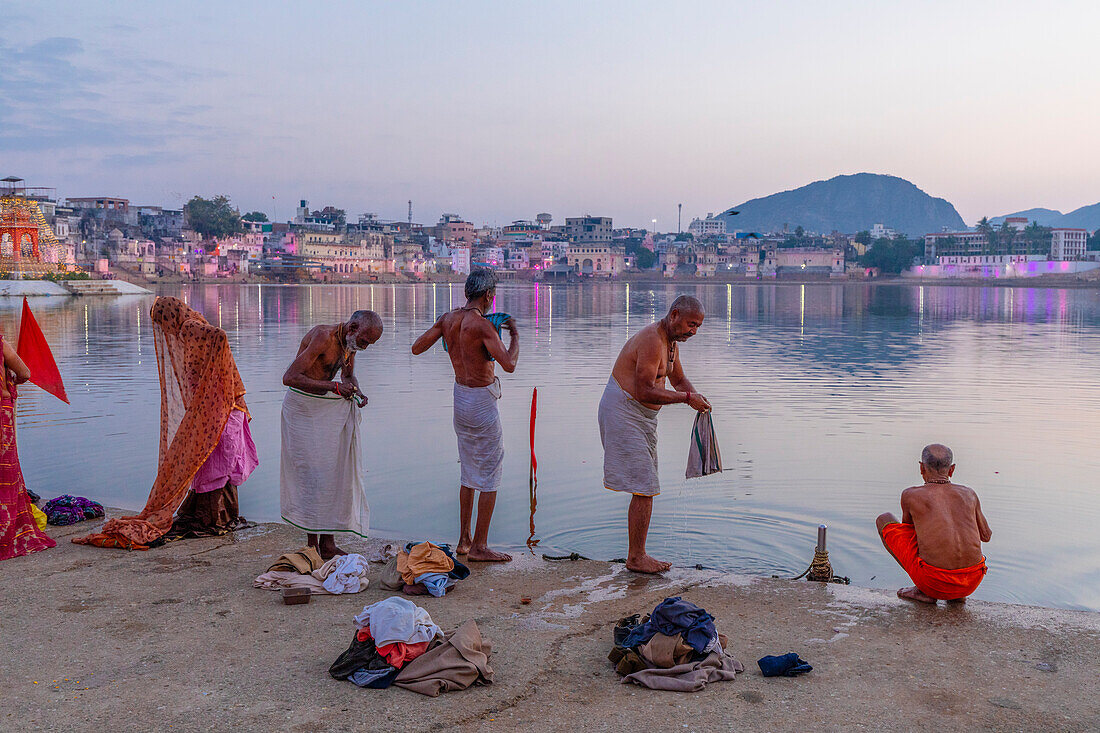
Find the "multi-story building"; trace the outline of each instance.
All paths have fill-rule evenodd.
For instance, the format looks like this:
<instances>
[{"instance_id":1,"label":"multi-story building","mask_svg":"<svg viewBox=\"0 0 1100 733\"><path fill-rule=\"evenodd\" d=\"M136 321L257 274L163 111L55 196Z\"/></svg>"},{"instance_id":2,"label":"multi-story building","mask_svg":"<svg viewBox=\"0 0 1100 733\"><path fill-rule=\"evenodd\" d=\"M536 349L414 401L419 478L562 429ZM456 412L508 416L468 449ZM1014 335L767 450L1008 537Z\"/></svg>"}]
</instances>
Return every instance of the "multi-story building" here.
<instances>
[{"instance_id":1,"label":"multi-story building","mask_svg":"<svg viewBox=\"0 0 1100 733\"><path fill-rule=\"evenodd\" d=\"M713 213L708 213L705 219L695 218L689 225L689 232L697 239L712 237L724 237L726 234L726 224L725 219L715 218Z\"/></svg>"},{"instance_id":2,"label":"multi-story building","mask_svg":"<svg viewBox=\"0 0 1100 733\"><path fill-rule=\"evenodd\" d=\"M570 245L567 251L567 263L576 273L598 277L609 277L619 275L625 268L625 253L622 249L608 244L588 243Z\"/></svg>"},{"instance_id":3,"label":"multi-story building","mask_svg":"<svg viewBox=\"0 0 1100 733\"><path fill-rule=\"evenodd\" d=\"M875 223L870 231L871 237L874 239L892 239L897 235L895 230L880 223Z\"/></svg>"},{"instance_id":4,"label":"multi-story building","mask_svg":"<svg viewBox=\"0 0 1100 733\"><path fill-rule=\"evenodd\" d=\"M612 219L608 217L583 216L583 217L566 218L565 234L570 242L576 244L601 243L610 243L612 239Z\"/></svg>"},{"instance_id":5,"label":"multi-story building","mask_svg":"<svg viewBox=\"0 0 1100 733\"><path fill-rule=\"evenodd\" d=\"M456 246L451 249L451 267L453 272L457 274L467 275L471 272L472 266L472 251L470 246L464 245Z\"/></svg>"},{"instance_id":6,"label":"multi-story building","mask_svg":"<svg viewBox=\"0 0 1100 733\"><path fill-rule=\"evenodd\" d=\"M845 260L843 251L839 250L804 248L775 248L767 251L762 271L764 275L777 277L792 276L823 275L827 276L842 275L845 271Z\"/></svg>"},{"instance_id":7,"label":"multi-story building","mask_svg":"<svg viewBox=\"0 0 1100 733\"><path fill-rule=\"evenodd\" d=\"M1051 260L1071 260L1084 259L1087 248L1088 233L1087 229L1067 228L1054 228L1052 231Z\"/></svg>"}]
</instances>

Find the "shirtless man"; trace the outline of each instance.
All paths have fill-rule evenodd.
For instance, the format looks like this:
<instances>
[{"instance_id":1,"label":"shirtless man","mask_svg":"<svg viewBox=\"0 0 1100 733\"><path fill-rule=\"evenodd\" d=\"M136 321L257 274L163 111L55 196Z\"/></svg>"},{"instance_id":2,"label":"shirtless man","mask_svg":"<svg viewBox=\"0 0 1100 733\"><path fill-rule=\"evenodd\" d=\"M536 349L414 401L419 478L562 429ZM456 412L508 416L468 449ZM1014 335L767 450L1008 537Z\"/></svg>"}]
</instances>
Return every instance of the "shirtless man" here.
<instances>
[{"instance_id":1,"label":"shirtless man","mask_svg":"<svg viewBox=\"0 0 1100 733\"><path fill-rule=\"evenodd\" d=\"M283 403L282 418L281 508L284 520L306 531L309 546L317 548L323 560L345 553L335 545L333 532L346 532L365 537L368 530L369 512L360 476L359 411L367 402L354 373L356 353L377 342L383 331L382 319L374 311L363 310L354 312L346 323L315 326L302 340L296 357L284 374L283 384L289 388ZM333 381L338 371L341 381Z\"/></svg>"},{"instance_id":2,"label":"shirtless man","mask_svg":"<svg viewBox=\"0 0 1100 733\"><path fill-rule=\"evenodd\" d=\"M883 513L876 521L879 534L885 547L914 581L914 587L900 589L896 594L901 598L933 604L938 600L961 601L974 592L987 572L981 544L990 540L991 530L981 510L979 499L974 491L951 481L955 467L951 450L942 444L930 444L923 449L919 468L925 484L905 489L901 495L902 518L900 522L892 513Z\"/></svg>"},{"instance_id":3,"label":"shirtless man","mask_svg":"<svg viewBox=\"0 0 1100 733\"><path fill-rule=\"evenodd\" d=\"M604 484L607 489L632 493L628 514L628 544L627 568L635 572L654 573L668 570L670 563L656 560L646 553L646 543L652 510L652 499L660 492L657 467L657 414L662 405L683 403L701 412L711 409L710 402L698 393L684 374L677 345L694 335L704 320L704 307L696 298L684 295L676 298L666 316L658 322L645 327L627 341L618 357L599 406L599 424L604 453ZM665 388L666 377L673 389Z\"/></svg>"},{"instance_id":4,"label":"shirtless man","mask_svg":"<svg viewBox=\"0 0 1100 733\"><path fill-rule=\"evenodd\" d=\"M443 315L412 344L412 353L417 356L428 350L437 340L442 339L451 361L455 376L454 395L454 426L457 437L461 467L460 490L460 535L456 552L472 561L505 562L513 559L508 554L491 550L487 544L489 528L501 479L503 460L503 432L496 402L501 396L499 380L495 375L493 360L507 373L514 373L519 353L519 340L515 320L509 317L503 324L511 338L507 350L496 329L485 315L493 304L497 276L489 269L474 269L465 282L466 305ZM479 491L476 527L471 535L474 491Z\"/></svg>"}]
</instances>

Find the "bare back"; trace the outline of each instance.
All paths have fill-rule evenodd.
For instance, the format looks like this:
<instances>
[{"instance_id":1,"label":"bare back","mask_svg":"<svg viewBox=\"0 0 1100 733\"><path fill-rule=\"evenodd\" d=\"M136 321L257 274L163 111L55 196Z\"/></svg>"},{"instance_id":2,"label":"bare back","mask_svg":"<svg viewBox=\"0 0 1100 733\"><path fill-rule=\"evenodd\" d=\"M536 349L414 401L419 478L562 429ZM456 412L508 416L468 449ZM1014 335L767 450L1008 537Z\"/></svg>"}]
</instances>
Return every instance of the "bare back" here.
<instances>
[{"instance_id":1,"label":"bare back","mask_svg":"<svg viewBox=\"0 0 1100 733\"><path fill-rule=\"evenodd\" d=\"M973 490L965 486L952 483L942 484L931 483L921 486L910 487L902 492L901 502L904 522L913 524L917 536L919 557L935 567L949 570L970 567L980 562L983 557L981 543L989 539L991 532L981 511L979 499Z\"/></svg>"},{"instance_id":2,"label":"bare back","mask_svg":"<svg viewBox=\"0 0 1100 733\"><path fill-rule=\"evenodd\" d=\"M499 337L490 322L477 309L463 309L459 308L443 315L440 320L442 335L455 375L456 382L467 387L482 387L493 383L495 379L494 362L490 360L491 355L487 346L487 339L495 339L499 341Z\"/></svg>"},{"instance_id":3,"label":"bare back","mask_svg":"<svg viewBox=\"0 0 1100 733\"><path fill-rule=\"evenodd\" d=\"M653 386L664 389L665 381L673 370L678 356L678 350L674 343L670 344L662 335L657 322L644 327L624 344L613 368L612 375L621 388L637 400L642 391L637 380L639 371L639 359L648 367L656 366L656 379ZM650 409L658 410L662 405L638 401Z\"/></svg>"}]
</instances>

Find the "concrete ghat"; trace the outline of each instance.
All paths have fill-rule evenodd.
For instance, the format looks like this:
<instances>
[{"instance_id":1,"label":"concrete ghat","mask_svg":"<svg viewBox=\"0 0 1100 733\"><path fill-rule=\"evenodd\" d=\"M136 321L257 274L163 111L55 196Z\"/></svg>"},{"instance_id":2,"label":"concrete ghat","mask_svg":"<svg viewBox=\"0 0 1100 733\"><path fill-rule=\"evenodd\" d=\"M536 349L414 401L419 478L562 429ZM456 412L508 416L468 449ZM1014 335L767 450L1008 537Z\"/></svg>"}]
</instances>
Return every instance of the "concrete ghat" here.
<instances>
[{"instance_id":1,"label":"concrete ghat","mask_svg":"<svg viewBox=\"0 0 1100 733\"><path fill-rule=\"evenodd\" d=\"M68 540L99 525L51 528L57 549L0 563L0 623L7 653L0 657L4 723L23 729L74 730L128 726L137 712L156 729L265 731L422 730L724 730L744 726L764 730L931 729L948 730L1095 729L1100 726L1100 614L977 602L937 609L909 604L881 591L798 581L778 581L678 568L659 578L634 575L620 565L592 561L546 562L525 553L509 566L471 565L475 573L446 598L416 598L445 629L473 617L493 644L494 685L430 699L399 689L373 692L330 679L326 669L352 638L352 615L387 594L374 586L357 595L315 598L308 606L283 606L277 593L253 589L250 581L282 552L300 546L303 536L280 525L265 525L233 536L181 542L152 551L131 553L72 545ZM681 595L712 612L748 672L693 695L657 692L621 684L606 660L615 619L651 608L667 595ZM798 679L764 679L754 665L757 657L796 650L816 668ZM346 543L346 549L364 551L372 543Z\"/></svg>"},{"instance_id":2,"label":"concrete ghat","mask_svg":"<svg viewBox=\"0 0 1100 733\"><path fill-rule=\"evenodd\" d=\"M0 297L7 296L11 297L56 296L70 296L70 292L60 284L54 282L41 280L0 280Z\"/></svg>"}]
</instances>

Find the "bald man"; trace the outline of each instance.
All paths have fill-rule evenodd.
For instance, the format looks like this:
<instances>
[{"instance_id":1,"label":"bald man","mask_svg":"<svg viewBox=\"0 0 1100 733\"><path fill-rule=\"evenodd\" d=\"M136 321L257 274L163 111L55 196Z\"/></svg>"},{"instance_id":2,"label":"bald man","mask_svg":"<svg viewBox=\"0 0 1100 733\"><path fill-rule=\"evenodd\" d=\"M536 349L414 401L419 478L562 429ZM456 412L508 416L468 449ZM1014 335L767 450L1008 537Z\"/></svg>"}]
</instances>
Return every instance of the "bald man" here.
<instances>
[{"instance_id":1,"label":"bald man","mask_svg":"<svg viewBox=\"0 0 1100 733\"><path fill-rule=\"evenodd\" d=\"M991 531L974 490L951 481L955 468L952 451L943 444L930 444L923 449L919 467L924 484L904 489L901 495L902 517L900 521L890 512L877 517L876 524L882 543L915 583L913 587L900 589L897 594L900 598L934 604L937 600L962 601L976 590L987 571L981 545L991 539Z\"/></svg>"},{"instance_id":2,"label":"bald man","mask_svg":"<svg viewBox=\"0 0 1100 733\"><path fill-rule=\"evenodd\" d=\"M659 494L657 450L657 415L663 405L683 403L700 412L710 410L710 404L694 387L684 374L677 345L695 334L705 318L702 303L694 297L683 295L675 299L665 317L645 327L627 341L620 352L600 403L598 417L604 456L604 484L607 489L630 493L632 497L628 512L628 544L627 569L643 573L657 573L668 569L671 564L649 556L646 547L653 497ZM666 378L673 389L665 388Z\"/></svg>"},{"instance_id":3,"label":"bald man","mask_svg":"<svg viewBox=\"0 0 1100 733\"><path fill-rule=\"evenodd\" d=\"M366 403L354 373L356 353L377 342L383 333L382 319L372 310L355 311L346 323L314 326L303 338L296 357L284 374L283 382L288 388L282 407L282 446L280 478L282 519L307 533L307 541L325 560L345 552L335 545L334 533L338 532L365 537L369 528L369 508L362 483L359 427L361 418L360 410ZM333 381L338 371L341 375L340 381Z\"/></svg>"}]
</instances>

